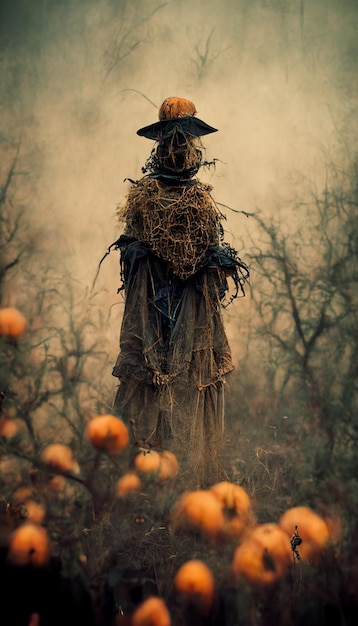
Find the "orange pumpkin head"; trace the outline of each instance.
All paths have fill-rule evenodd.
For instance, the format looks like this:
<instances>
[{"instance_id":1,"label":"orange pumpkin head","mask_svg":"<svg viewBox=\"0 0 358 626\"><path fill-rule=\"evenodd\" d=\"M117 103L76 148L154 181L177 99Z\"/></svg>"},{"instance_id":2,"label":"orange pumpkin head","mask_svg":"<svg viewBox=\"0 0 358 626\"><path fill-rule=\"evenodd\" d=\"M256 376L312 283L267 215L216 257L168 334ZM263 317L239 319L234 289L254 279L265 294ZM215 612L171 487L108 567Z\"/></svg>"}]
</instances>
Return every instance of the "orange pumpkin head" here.
<instances>
[{"instance_id":1,"label":"orange pumpkin head","mask_svg":"<svg viewBox=\"0 0 358 626\"><path fill-rule=\"evenodd\" d=\"M163 102L159 110L159 120L165 120L183 117L190 115L194 116L197 112L194 103L188 100L181 97L167 97Z\"/></svg>"},{"instance_id":2,"label":"orange pumpkin head","mask_svg":"<svg viewBox=\"0 0 358 626\"><path fill-rule=\"evenodd\" d=\"M91 419L86 428L86 436L92 445L98 449L106 452L110 455L114 455L126 449L129 444L129 432L127 427L122 420L110 414L106 414L97 416Z\"/></svg>"}]
</instances>

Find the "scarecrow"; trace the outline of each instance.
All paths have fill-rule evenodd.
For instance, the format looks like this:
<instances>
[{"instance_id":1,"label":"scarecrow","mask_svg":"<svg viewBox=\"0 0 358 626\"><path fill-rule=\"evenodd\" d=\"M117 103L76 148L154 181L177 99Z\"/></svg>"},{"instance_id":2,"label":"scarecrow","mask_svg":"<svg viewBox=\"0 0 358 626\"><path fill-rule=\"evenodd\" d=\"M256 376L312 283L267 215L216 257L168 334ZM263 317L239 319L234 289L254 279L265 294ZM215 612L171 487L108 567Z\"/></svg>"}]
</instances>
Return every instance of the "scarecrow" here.
<instances>
[{"instance_id":1,"label":"scarecrow","mask_svg":"<svg viewBox=\"0 0 358 626\"><path fill-rule=\"evenodd\" d=\"M244 295L244 283L248 278L248 269L230 246L223 241L222 214L211 196L211 186L201 182L195 176L202 165L211 165L204 160L201 137L217 130L196 117L195 105L184 98L167 98L159 109L159 121L138 130L137 134L156 142L142 172L144 176L138 181L130 180L131 184L125 204L117 210L119 219L124 225L123 233L113 246L120 251L121 279L125 297L125 305L120 334L120 352L112 373L120 380L114 403L117 414L130 425L134 444L146 448L170 448L179 456L181 463L195 473L198 483L210 480L211 468L217 467L217 456L221 446L224 424L224 385L226 376L233 368L230 350L222 321L222 308L240 293Z\"/></svg>"}]
</instances>

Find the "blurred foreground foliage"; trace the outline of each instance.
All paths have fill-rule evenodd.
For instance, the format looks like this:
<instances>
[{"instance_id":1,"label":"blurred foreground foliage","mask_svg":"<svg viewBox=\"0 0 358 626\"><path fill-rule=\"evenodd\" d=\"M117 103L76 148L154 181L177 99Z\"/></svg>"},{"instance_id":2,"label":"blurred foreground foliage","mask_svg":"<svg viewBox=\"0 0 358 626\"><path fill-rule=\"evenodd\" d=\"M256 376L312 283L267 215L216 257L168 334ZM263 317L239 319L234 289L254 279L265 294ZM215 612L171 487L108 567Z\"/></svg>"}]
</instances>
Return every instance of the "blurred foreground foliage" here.
<instances>
[{"instance_id":1,"label":"blurred foreground foliage","mask_svg":"<svg viewBox=\"0 0 358 626\"><path fill-rule=\"evenodd\" d=\"M16 156L0 184L0 240L1 306L15 305L27 316L28 330L21 338L0 337L1 423L1 497L0 538L3 611L14 625L77 623L100 625L131 624L131 613L146 596L159 594L167 601L173 624L244 625L356 624L358 607L358 571L354 556L358 547L357 370L357 222L358 180L355 166L346 174L333 167L326 188L320 193L308 189L305 199L295 200L298 227L289 233L278 220L269 221L259 213L252 218L258 228L250 252L255 313L248 354L241 370L230 378L227 413L226 444L221 460L223 477L244 487L254 502L258 523L275 522L286 509L299 505L310 506L331 522L337 543L319 564L293 561L288 575L273 586L254 588L233 578L230 562L238 540L214 541L196 532L172 534L169 523L171 507L190 482L182 475L163 483L151 475L144 479L141 490L123 499L116 496L115 485L133 463L132 449L114 457L95 450L84 437L85 426L93 415L111 412L111 391L104 383L108 367L105 338L106 317L87 294L79 296L73 279L47 256L36 254L31 227L16 200ZM14 566L6 561L10 534L27 520L29 499L44 507L45 515L41 523L46 527L51 543L51 561L44 567ZM215 603L209 615L182 603L172 585L178 566L191 558L202 558L212 567L217 587ZM69 445L80 468L79 473L51 468L42 461L42 450L52 442Z\"/></svg>"}]
</instances>

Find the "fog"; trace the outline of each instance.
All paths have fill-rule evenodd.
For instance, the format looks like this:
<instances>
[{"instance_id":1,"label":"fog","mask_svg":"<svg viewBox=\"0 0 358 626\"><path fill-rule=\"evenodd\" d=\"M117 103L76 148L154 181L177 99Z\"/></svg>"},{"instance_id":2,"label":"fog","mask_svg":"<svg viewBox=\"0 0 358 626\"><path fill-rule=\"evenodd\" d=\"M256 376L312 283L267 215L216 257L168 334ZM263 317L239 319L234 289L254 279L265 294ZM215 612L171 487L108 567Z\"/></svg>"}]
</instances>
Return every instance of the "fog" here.
<instances>
[{"instance_id":1,"label":"fog","mask_svg":"<svg viewBox=\"0 0 358 626\"><path fill-rule=\"evenodd\" d=\"M218 159L215 170L201 172L201 178L212 183L214 199L235 210L225 209L227 234L245 260L251 219L233 211L253 212L259 207L264 215L276 214L292 230L301 218L290 207L289 198L303 193L307 180L322 188L327 175L327 164L334 163L343 168L354 153L357 130L356 107L358 46L357 42L358 6L355 0L180 0L164 2L157 0L89 0L30 3L20 0L2 0L0 11L1 60L1 185L19 146L13 203L23 206L35 235L34 252L57 263L58 273L69 270L80 293L90 289L101 256L121 232L115 216L116 206L124 200L128 186L124 178L138 178L153 143L135 134L137 129L157 120L159 106L165 97L177 95L194 101L199 117L220 130L204 139L207 159ZM117 253L113 252L103 263L97 283L97 305L108 310L121 299L116 293L119 283ZM243 348L235 344L237 316L250 317L250 295L234 304L226 314L235 360ZM108 331L114 337L109 362L116 356L120 309L111 319Z\"/></svg>"}]
</instances>

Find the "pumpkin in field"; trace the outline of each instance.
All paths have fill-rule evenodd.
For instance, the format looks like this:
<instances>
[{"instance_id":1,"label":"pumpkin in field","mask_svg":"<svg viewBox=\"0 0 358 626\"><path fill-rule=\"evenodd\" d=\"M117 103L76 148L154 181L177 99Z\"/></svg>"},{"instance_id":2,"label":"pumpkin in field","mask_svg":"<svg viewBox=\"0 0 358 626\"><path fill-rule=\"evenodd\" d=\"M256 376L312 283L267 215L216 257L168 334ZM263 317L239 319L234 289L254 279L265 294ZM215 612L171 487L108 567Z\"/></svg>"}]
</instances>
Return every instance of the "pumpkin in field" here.
<instances>
[{"instance_id":1,"label":"pumpkin in field","mask_svg":"<svg viewBox=\"0 0 358 626\"><path fill-rule=\"evenodd\" d=\"M22 335L25 331L27 327L27 321L23 314L17 309L12 307L5 307L0 309L0 335L13 337L16 338Z\"/></svg>"},{"instance_id":2,"label":"pumpkin in field","mask_svg":"<svg viewBox=\"0 0 358 626\"><path fill-rule=\"evenodd\" d=\"M177 458L174 453L168 450L164 450L159 452L160 460L159 472L159 476L160 480L164 481L175 477L179 472L179 464Z\"/></svg>"},{"instance_id":3,"label":"pumpkin in field","mask_svg":"<svg viewBox=\"0 0 358 626\"><path fill-rule=\"evenodd\" d=\"M225 524L225 531L228 535L241 536L243 532L252 527L256 521L253 513L251 500L245 489L239 485L228 481L222 481L211 486L210 490L219 500L223 507L226 521Z\"/></svg>"},{"instance_id":4,"label":"pumpkin in field","mask_svg":"<svg viewBox=\"0 0 358 626\"><path fill-rule=\"evenodd\" d=\"M325 522L329 531L330 541L332 541L332 545L340 541L342 537L342 520L340 516L334 513L324 517Z\"/></svg>"},{"instance_id":5,"label":"pumpkin in field","mask_svg":"<svg viewBox=\"0 0 358 626\"><path fill-rule=\"evenodd\" d=\"M297 529L298 534L302 541L297 547L298 552L301 558L306 559L314 563L318 562L325 550L330 539L330 532L327 524L325 520L310 508L305 506L297 506L286 511L279 519L279 526L286 532L287 536L291 539Z\"/></svg>"},{"instance_id":6,"label":"pumpkin in field","mask_svg":"<svg viewBox=\"0 0 358 626\"><path fill-rule=\"evenodd\" d=\"M0 436L1 436L7 439L11 439L17 435L19 431L18 427L16 423L13 419L9 419L4 417L0 419Z\"/></svg>"},{"instance_id":7,"label":"pumpkin in field","mask_svg":"<svg viewBox=\"0 0 358 626\"><path fill-rule=\"evenodd\" d=\"M34 490L32 486L22 486L18 488L17 488L14 494L14 500L18 503L22 503L26 500L31 498L33 496Z\"/></svg>"},{"instance_id":8,"label":"pumpkin in field","mask_svg":"<svg viewBox=\"0 0 358 626\"><path fill-rule=\"evenodd\" d=\"M161 460L159 453L153 449L146 449L140 451L136 456L134 460L134 464L135 468L138 472L144 473L148 473L155 472L159 471Z\"/></svg>"},{"instance_id":9,"label":"pumpkin in field","mask_svg":"<svg viewBox=\"0 0 358 626\"><path fill-rule=\"evenodd\" d=\"M28 626L41 626L40 617L40 613L31 613L29 622Z\"/></svg>"},{"instance_id":10,"label":"pumpkin in field","mask_svg":"<svg viewBox=\"0 0 358 626\"><path fill-rule=\"evenodd\" d=\"M167 97L163 102L159 110L159 118L161 121L170 119L183 117L189 115L195 115L197 111L195 105L190 101L181 97Z\"/></svg>"},{"instance_id":11,"label":"pumpkin in field","mask_svg":"<svg viewBox=\"0 0 358 626\"><path fill-rule=\"evenodd\" d=\"M132 616L131 623L132 626L171 626L171 618L166 605L162 599L155 596L151 596L142 602L134 612Z\"/></svg>"},{"instance_id":12,"label":"pumpkin in field","mask_svg":"<svg viewBox=\"0 0 358 626\"><path fill-rule=\"evenodd\" d=\"M205 610L210 609L213 602L215 589L215 581L211 569L202 561L198 559L192 559L183 564L176 573L174 580L174 585L177 591L189 599L198 601Z\"/></svg>"},{"instance_id":13,"label":"pumpkin in field","mask_svg":"<svg viewBox=\"0 0 358 626\"><path fill-rule=\"evenodd\" d=\"M97 416L91 419L86 428L86 437L95 448L105 451L110 455L114 455L126 449L129 444L129 432L127 427L122 420L110 414L106 414Z\"/></svg>"},{"instance_id":14,"label":"pumpkin in field","mask_svg":"<svg viewBox=\"0 0 358 626\"><path fill-rule=\"evenodd\" d=\"M185 528L193 528L199 530L213 538L220 536L225 522L222 506L216 496L208 490L195 490L183 494L177 502L172 512L172 526L174 530Z\"/></svg>"},{"instance_id":15,"label":"pumpkin in field","mask_svg":"<svg viewBox=\"0 0 358 626\"><path fill-rule=\"evenodd\" d=\"M149 473L156 472L161 482L175 477L179 471L179 464L175 455L169 450L158 451L153 449L143 449L135 456L134 463L135 470L141 473Z\"/></svg>"},{"instance_id":16,"label":"pumpkin in field","mask_svg":"<svg viewBox=\"0 0 358 626\"><path fill-rule=\"evenodd\" d=\"M12 533L9 540L8 553L8 558L11 563L15 565L28 566L26 565L42 566L48 561L50 553L48 536L45 528L37 524L30 522L25 522Z\"/></svg>"},{"instance_id":17,"label":"pumpkin in field","mask_svg":"<svg viewBox=\"0 0 358 626\"><path fill-rule=\"evenodd\" d=\"M30 618L28 624L28 626L41 626L40 621L40 614L38 613L31 613Z\"/></svg>"},{"instance_id":18,"label":"pumpkin in field","mask_svg":"<svg viewBox=\"0 0 358 626\"><path fill-rule=\"evenodd\" d=\"M41 504L31 499L24 501L23 506L27 513L27 520L37 524L41 524L44 520L46 513L45 507Z\"/></svg>"},{"instance_id":19,"label":"pumpkin in field","mask_svg":"<svg viewBox=\"0 0 358 626\"><path fill-rule=\"evenodd\" d=\"M50 490L54 492L59 493L64 492L66 487L66 480L64 476L60 475L57 475L47 481L47 485Z\"/></svg>"},{"instance_id":20,"label":"pumpkin in field","mask_svg":"<svg viewBox=\"0 0 358 626\"><path fill-rule=\"evenodd\" d=\"M237 578L243 577L248 581L254 585L261 586L270 585L278 581L287 572L292 558L290 544L286 534L277 524L271 523L261 524L254 528L248 536L235 550L232 563L232 570Z\"/></svg>"},{"instance_id":21,"label":"pumpkin in field","mask_svg":"<svg viewBox=\"0 0 358 626\"><path fill-rule=\"evenodd\" d=\"M77 474L81 471L75 458L72 450L69 446L62 444L58 444L54 443L46 446L42 452L41 457L51 468L55 470L66 471L71 471Z\"/></svg>"},{"instance_id":22,"label":"pumpkin in field","mask_svg":"<svg viewBox=\"0 0 358 626\"><path fill-rule=\"evenodd\" d=\"M118 479L116 492L119 497L125 496L134 491L141 489L142 483L140 477L134 472L128 472Z\"/></svg>"},{"instance_id":23,"label":"pumpkin in field","mask_svg":"<svg viewBox=\"0 0 358 626\"><path fill-rule=\"evenodd\" d=\"M239 485L228 481L222 481L211 486L210 491L213 492L226 509L234 511L241 516L246 517L249 515L251 507L251 500L245 489Z\"/></svg>"}]
</instances>

